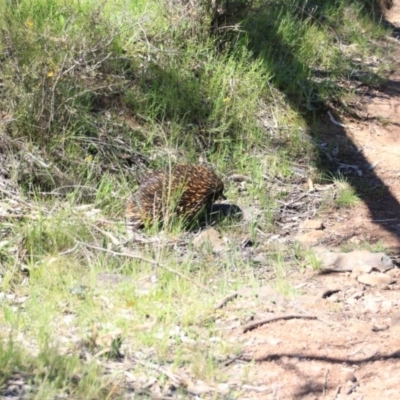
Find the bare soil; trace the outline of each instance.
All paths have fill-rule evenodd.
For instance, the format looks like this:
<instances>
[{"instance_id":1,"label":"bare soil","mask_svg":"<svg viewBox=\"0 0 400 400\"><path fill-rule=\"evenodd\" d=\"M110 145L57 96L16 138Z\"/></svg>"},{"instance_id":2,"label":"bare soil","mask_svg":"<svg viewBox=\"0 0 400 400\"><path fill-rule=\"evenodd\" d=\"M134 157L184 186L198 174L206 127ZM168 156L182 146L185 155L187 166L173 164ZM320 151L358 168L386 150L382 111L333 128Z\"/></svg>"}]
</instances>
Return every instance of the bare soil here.
<instances>
[{"instance_id":1,"label":"bare soil","mask_svg":"<svg viewBox=\"0 0 400 400\"><path fill-rule=\"evenodd\" d=\"M272 302L259 296L259 304L248 305L248 310L253 312L255 321L274 316L296 314L313 315L316 319L295 318L270 322L243 334L243 322L228 334L231 339L240 341L244 346L245 352L229 368L231 374L246 375L250 384L243 398L260 399L400 399L400 295L400 270L396 267L387 273L394 279L392 284L372 287L360 283L348 273L319 274L310 272L306 274L294 273L289 280L303 293L294 300L282 300ZM397 45L393 38L387 40L396 46L394 72L385 84L367 93L360 99L365 119L354 119L327 119L323 134L327 141L336 140L354 151L342 153L340 161L347 165L357 165L358 171L356 191L363 201L351 208L332 210L321 218L326 228L322 233L317 230L316 241L333 246L350 241L356 243L381 241L396 261L400 251L400 40ZM384 14L388 22L400 28L400 1L395 0L393 7ZM225 313L229 313L243 306L238 298L226 306Z\"/></svg>"}]
</instances>

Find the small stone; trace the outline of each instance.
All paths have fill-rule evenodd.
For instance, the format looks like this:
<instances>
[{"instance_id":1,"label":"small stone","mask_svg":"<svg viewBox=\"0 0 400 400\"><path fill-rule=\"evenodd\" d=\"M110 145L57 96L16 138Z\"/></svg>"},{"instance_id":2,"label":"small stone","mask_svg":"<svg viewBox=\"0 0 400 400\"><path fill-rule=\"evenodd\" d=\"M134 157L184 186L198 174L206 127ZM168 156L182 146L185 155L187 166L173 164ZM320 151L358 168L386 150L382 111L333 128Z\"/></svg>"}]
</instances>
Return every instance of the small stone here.
<instances>
[{"instance_id":1,"label":"small stone","mask_svg":"<svg viewBox=\"0 0 400 400\"><path fill-rule=\"evenodd\" d=\"M27 301L29 297L27 296L20 296L22 297L17 297L14 302L16 304L22 304Z\"/></svg>"},{"instance_id":2,"label":"small stone","mask_svg":"<svg viewBox=\"0 0 400 400\"><path fill-rule=\"evenodd\" d=\"M399 269L397 268L393 268L389 270L386 273L393 277L398 277L399 273Z\"/></svg>"},{"instance_id":3,"label":"small stone","mask_svg":"<svg viewBox=\"0 0 400 400\"><path fill-rule=\"evenodd\" d=\"M87 291L87 287L84 285L74 285L76 286L71 286L69 289L70 294L75 295L80 297L84 297Z\"/></svg>"},{"instance_id":4,"label":"small stone","mask_svg":"<svg viewBox=\"0 0 400 400\"><path fill-rule=\"evenodd\" d=\"M381 306L383 310L388 311L392 310L393 308L393 302L389 300L384 300L383 302L382 300Z\"/></svg>"},{"instance_id":5,"label":"small stone","mask_svg":"<svg viewBox=\"0 0 400 400\"><path fill-rule=\"evenodd\" d=\"M356 265L353 270L351 274L351 278L356 279L360 274L364 273L366 274L371 272L373 268L371 266L364 264L360 264L362 265Z\"/></svg>"},{"instance_id":6,"label":"small stone","mask_svg":"<svg viewBox=\"0 0 400 400\"><path fill-rule=\"evenodd\" d=\"M363 274L358 276L357 279L360 283L366 284L372 286L389 284L392 282L392 278L386 274L382 273L373 273L369 274Z\"/></svg>"},{"instance_id":7,"label":"small stone","mask_svg":"<svg viewBox=\"0 0 400 400\"><path fill-rule=\"evenodd\" d=\"M346 300L346 304L353 305L357 304L357 299L356 299L352 297Z\"/></svg>"},{"instance_id":8,"label":"small stone","mask_svg":"<svg viewBox=\"0 0 400 400\"><path fill-rule=\"evenodd\" d=\"M100 285L109 286L113 286L117 285L122 282L129 282L131 279L127 276L121 275L123 274L111 273L100 273L96 275L97 284Z\"/></svg>"},{"instance_id":9,"label":"small stone","mask_svg":"<svg viewBox=\"0 0 400 400\"><path fill-rule=\"evenodd\" d=\"M325 227L322 221L317 219L315 220L306 220L299 226L303 229L312 230L323 230Z\"/></svg>"},{"instance_id":10,"label":"small stone","mask_svg":"<svg viewBox=\"0 0 400 400\"><path fill-rule=\"evenodd\" d=\"M304 245L314 245L318 243L325 235L325 233L321 230L314 230L298 236L297 235L295 239L300 243Z\"/></svg>"},{"instance_id":11,"label":"small stone","mask_svg":"<svg viewBox=\"0 0 400 400\"><path fill-rule=\"evenodd\" d=\"M271 345L271 346L275 346L281 343L281 340L277 338L273 337L268 337L267 339L267 343Z\"/></svg>"},{"instance_id":12,"label":"small stone","mask_svg":"<svg viewBox=\"0 0 400 400\"><path fill-rule=\"evenodd\" d=\"M247 176L239 174L234 174L230 176L230 180L231 179L235 182L241 182L245 181L247 182L251 182L251 178Z\"/></svg>"},{"instance_id":13,"label":"small stone","mask_svg":"<svg viewBox=\"0 0 400 400\"><path fill-rule=\"evenodd\" d=\"M352 369L348 368L343 368L342 371L342 379L343 383L345 383L349 381L352 382L356 382L357 380Z\"/></svg>"},{"instance_id":14,"label":"small stone","mask_svg":"<svg viewBox=\"0 0 400 400\"><path fill-rule=\"evenodd\" d=\"M250 208L241 206L242 215L243 217L243 221L248 222L249 222L253 221L257 219L257 212Z\"/></svg>"},{"instance_id":15,"label":"small stone","mask_svg":"<svg viewBox=\"0 0 400 400\"><path fill-rule=\"evenodd\" d=\"M327 301L328 300L331 302L335 303L340 301L339 297L335 294L329 297L327 297Z\"/></svg>"},{"instance_id":16,"label":"small stone","mask_svg":"<svg viewBox=\"0 0 400 400\"><path fill-rule=\"evenodd\" d=\"M253 262L260 264L266 264L267 262L267 261L266 257L262 254L260 254L256 255L253 259Z\"/></svg>"},{"instance_id":17,"label":"small stone","mask_svg":"<svg viewBox=\"0 0 400 400\"><path fill-rule=\"evenodd\" d=\"M351 297L351 298L358 299L362 298L364 296L364 292L362 291L358 291L354 293Z\"/></svg>"},{"instance_id":18,"label":"small stone","mask_svg":"<svg viewBox=\"0 0 400 400\"><path fill-rule=\"evenodd\" d=\"M221 252L226 249L226 243L220 238L220 234L214 228L210 228L203 231L198 235L195 238L193 242L194 247L199 250L205 248L213 251L214 253Z\"/></svg>"},{"instance_id":19,"label":"small stone","mask_svg":"<svg viewBox=\"0 0 400 400\"><path fill-rule=\"evenodd\" d=\"M389 326L387 325L378 325L374 324L371 329L372 329L373 332L380 332L385 331L389 329Z\"/></svg>"},{"instance_id":20,"label":"small stone","mask_svg":"<svg viewBox=\"0 0 400 400\"><path fill-rule=\"evenodd\" d=\"M230 385L226 383L222 383L217 385L218 391L219 393L224 394L228 394L228 393L230 389Z\"/></svg>"},{"instance_id":21,"label":"small stone","mask_svg":"<svg viewBox=\"0 0 400 400\"><path fill-rule=\"evenodd\" d=\"M358 236L354 236L348 240L350 241L348 242L355 244L360 244L361 242L360 238L356 237Z\"/></svg>"}]
</instances>

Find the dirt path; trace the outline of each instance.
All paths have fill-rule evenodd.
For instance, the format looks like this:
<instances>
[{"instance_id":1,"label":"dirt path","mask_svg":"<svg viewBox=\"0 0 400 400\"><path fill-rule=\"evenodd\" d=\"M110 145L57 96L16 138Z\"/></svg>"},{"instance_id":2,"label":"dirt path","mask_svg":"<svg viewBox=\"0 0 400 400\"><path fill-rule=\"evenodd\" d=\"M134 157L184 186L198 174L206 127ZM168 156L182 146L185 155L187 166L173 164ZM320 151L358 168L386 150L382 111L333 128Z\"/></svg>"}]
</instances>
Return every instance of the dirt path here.
<instances>
[{"instance_id":1,"label":"dirt path","mask_svg":"<svg viewBox=\"0 0 400 400\"><path fill-rule=\"evenodd\" d=\"M254 303L254 320L285 314L299 314L316 315L319 319L290 319L271 322L246 333L240 329L232 331L231 336L242 343L245 349L241 363L231 366L237 375L246 374L253 387L249 388L246 398L273 399L400 399L400 270L395 268L388 272L394 281L389 285L370 286L359 283L350 273L294 275L289 279L304 294L293 301L286 300L275 302L258 297L258 305ZM384 86L367 94L363 101L367 117L364 121L349 119L341 122L346 128L331 123L329 135L345 140L355 152L342 158L343 163L358 166L361 172L360 181L365 180L371 192L363 202L345 211L338 211L325 217L325 238L335 238L330 244L350 240L358 242L379 240L397 256L400 252L400 41L397 50L395 72ZM400 0L386 14L387 21L400 28ZM238 300L227 306L226 313L245 306ZM246 360L253 360L255 367L250 367Z\"/></svg>"},{"instance_id":2,"label":"dirt path","mask_svg":"<svg viewBox=\"0 0 400 400\"><path fill-rule=\"evenodd\" d=\"M366 94L363 99L366 121L350 120L344 121L345 127L345 136L360 153L348 158L347 162L359 165L363 175L362 179L369 184L371 191L370 195L363 196L364 202L343 213L337 222L331 220L331 233L345 237L354 236L358 237L358 241L379 240L394 253L400 253L400 131L400 41L394 54L394 72L388 81L378 89ZM400 30L400 1L395 1L393 7L386 11L386 20L395 27L395 37ZM342 219L346 221L345 227Z\"/></svg>"}]
</instances>

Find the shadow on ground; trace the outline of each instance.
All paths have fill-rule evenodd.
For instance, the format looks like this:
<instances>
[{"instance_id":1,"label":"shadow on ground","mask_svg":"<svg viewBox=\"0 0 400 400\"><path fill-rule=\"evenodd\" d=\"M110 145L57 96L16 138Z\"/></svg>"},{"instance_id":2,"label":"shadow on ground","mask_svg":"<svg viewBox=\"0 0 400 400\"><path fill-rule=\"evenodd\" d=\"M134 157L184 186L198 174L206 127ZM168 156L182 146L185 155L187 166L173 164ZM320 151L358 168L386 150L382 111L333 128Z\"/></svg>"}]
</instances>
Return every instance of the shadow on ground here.
<instances>
[{"instance_id":1,"label":"shadow on ground","mask_svg":"<svg viewBox=\"0 0 400 400\"><path fill-rule=\"evenodd\" d=\"M400 239L400 231L397 220L390 223L389 219L395 219L400 213L400 204L387 184L374 172L374 168L349 135L335 109L344 109L338 104L328 104L323 101L323 91L329 90L332 98L340 88L334 86L328 87L319 80L310 79L309 67L297 57L295 52L282 35L279 18L270 18L280 13L272 7L280 7L286 12L278 3L267 4L255 12L251 12L243 26L249 40L249 47L256 57L262 57L274 72L274 83L285 94L292 107L304 115L309 122L309 131L320 153L319 168L322 173L336 175L343 172L343 165L354 165L358 168L348 168L346 172L352 187L368 208L371 221ZM293 17L300 20L310 18L312 7L318 7L319 11L313 13L317 24L324 24L325 9L334 6L335 1L308 1L310 2L298 1L298 13L293 13ZM398 29L384 19L381 7L382 2L367 2L356 0L349 2L362 7L365 17L392 29L394 37L398 36ZM365 76L365 69L361 62L352 61L353 69L344 73L349 81L363 87L363 96L372 96L373 87L363 82L361 76ZM379 84L379 91L389 96L400 91L399 82L394 80L386 83L379 82L376 76L369 75L372 80ZM339 143L346 144L346 151L333 157L326 153L321 146L323 141L328 147L333 147ZM328 76L335 71L311 71L311 76L319 75ZM320 121L316 125L315 120Z\"/></svg>"}]
</instances>

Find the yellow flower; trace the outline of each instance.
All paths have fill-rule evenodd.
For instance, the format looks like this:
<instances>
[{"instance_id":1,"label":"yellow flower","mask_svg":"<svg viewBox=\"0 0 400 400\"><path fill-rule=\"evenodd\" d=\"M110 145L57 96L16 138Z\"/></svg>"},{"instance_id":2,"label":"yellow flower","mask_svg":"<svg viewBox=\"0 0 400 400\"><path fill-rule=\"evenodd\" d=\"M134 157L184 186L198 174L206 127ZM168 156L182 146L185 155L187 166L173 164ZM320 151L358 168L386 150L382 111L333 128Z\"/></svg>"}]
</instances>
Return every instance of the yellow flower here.
<instances>
[{"instance_id":1,"label":"yellow flower","mask_svg":"<svg viewBox=\"0 0 400 400\"><path fill-rule=\"evenodd\" d=\"M35 25L34 24L30 17L29 16L25 23L25 25L27 28L31 28Z\"/></svg>"},{"instance_id":2,"label":"yellow flower","mask_svg":"<svg viewBox=\"0 0 400 400\"><path fill-rule=\"evenodd\" d=\"M222 101L225 103L230 102L231 98L229 96L227 97Z\"/></svg>"}]
</instances>

